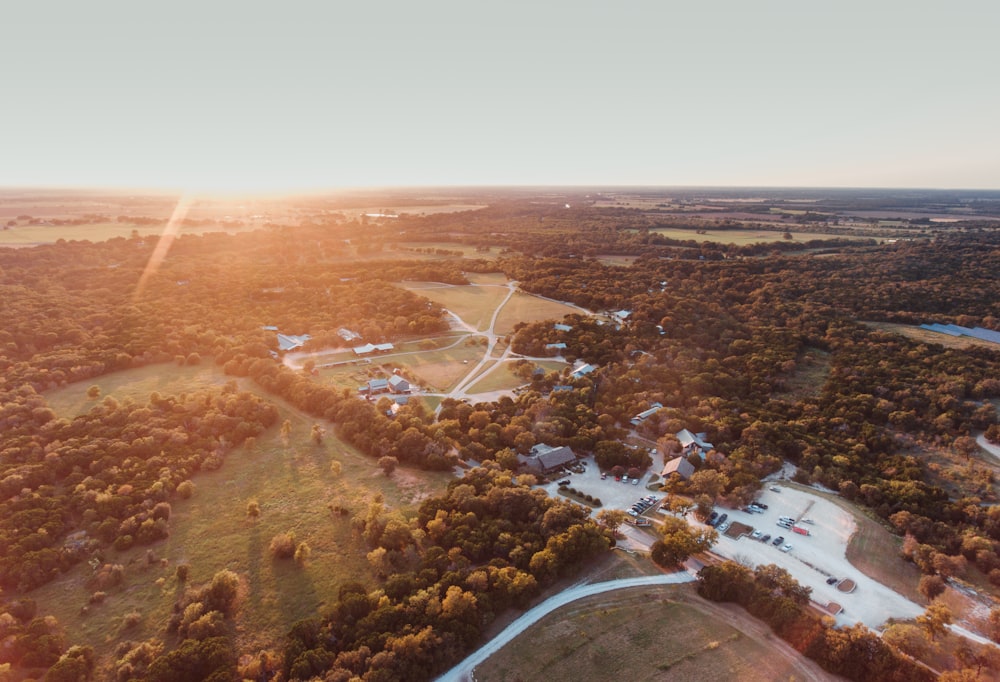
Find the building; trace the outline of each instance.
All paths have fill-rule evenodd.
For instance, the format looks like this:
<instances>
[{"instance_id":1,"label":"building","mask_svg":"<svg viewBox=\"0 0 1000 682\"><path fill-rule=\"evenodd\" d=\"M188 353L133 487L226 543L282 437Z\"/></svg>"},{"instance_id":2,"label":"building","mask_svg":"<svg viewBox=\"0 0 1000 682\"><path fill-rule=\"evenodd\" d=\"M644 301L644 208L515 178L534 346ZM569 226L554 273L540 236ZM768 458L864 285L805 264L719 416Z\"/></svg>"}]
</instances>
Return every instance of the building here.
<instances>
[{"instance_id":1,"label":"building","mask_svg":"<svg viewBox=\"0 0 1000 682\"><path fill-rule=\"evenodd\" d=\"M375 344L368 343L361 346L354 347L353 351L357 356L367 355L376 352L385 352L393 350L394 346L391 343Z\"/></svg>"},{"instance_id":2,"label":"building","mask_svg":"<svg viewBox=\"0 0 1000 682\"><path fill-rule=\"evenodd\" d=\"M563 332L568 332L572 330L572 327L573 326L559 323L555 323L553 326L555 330Z\"/></svg>"},{"instance_id":3,"label":"building","mask_svg":"<svg viewBox=\"0 0 1000 682\"><path fill-rule=\"evenodd\" d=\"M681 445L683 454L685 455L696 452L704 459L708 451L714 448L713 444L709 443L704 440L708 434L702 433L695 434L686 429L683 429L675 435Z\"/></svg>"},{"instance_id":4,"label":"building","mask_svg":"<svg viewBox=\"0 0 1000 682\"><path fill-rule=\"evenodd\" d=\"M567 465L576 461L576 456L572 449L566 446L552 446L545 444L537 444L532 449L530 455L518 455L519 466L528 472L543 475L551 473Z\"/></svg>"},{"instance_id":5,"label":"building","mask_svg":"<svg viewBox=\"0 0 1000 682\"><path fill-rule=\"evenodd\" d=\"M344 341L349 342L353 340L361 339L361 335L353 331L346 328L340 328L337 333Z\"/></svg>"},{"instance_id":6,"label":"building","mask_svg":"<svg viewBox=\"0 0 1000 682\"><path fill-rule=\"evenodd\" d=\"M311 338L308 334L304 335L289 335L278 333L277 337L279 348L280 350L285 352L296 349L304 345Z\"/></svg>"},{"instance_id":7,"label":"building","mask_svg":"<svg viewBox=\"0 0 1000 682\"><path fill-rule=\"evenodd\" d=\"M657 402L654 402L649 409L639 413L630 420L631 424L637 426L654 414L663 407L661 403Z\"/></svg>"},{"instance_id":8,"label":"building","mask_svg":"<svg viewBox=\"0 0 1000 682\"><path fill-rule=\"evenodd\" d=\"M392 375L388 380L388 388L391 392L399 394L410 392L410 383L402 377L398 375Z\"/></svg>"},{"instance_id":9,"label":"building","mask_svg":"<svg viewBox=\"0 0 1000 682\"><path fill-rule=\"evenodd\" d=\"M574 378L580 378L584 376L593 372L597 368L590 364L584 364L571 372L570 376Z\"/></svg>"},{"instance_id":10,"label":"building","mask_svg":"<svg viewBox=\"0 0 1000 682\"><path fill-rule=\"evenodd\" d=\"M375 379L369 380L366 385L359 387L359 393L370 395L374 395L389 392L389 380L382 378Z\"/></svg>"},{"instance_id":11,"label":"building","mask_svg":"<svg viewBox=\"0 0 1000 682\"><path fill-rule=\"evenodd\" d=\"M666 463L661 473L662 478L667 478L672 474L678 474L682 479L687 480L692 476L695 471L694 467L685 457L676 457Z\"/></svg>"},{"instance_id":12,"label":"building","mask_svg":"<svg viewBox=\"0 0 1000 682\"><path fill-rule=\"evenodd\" d=\"M567 344L564 342L554 343L546 344L545 347L546 349L555 350L561 350L567 348Z\"/></svg>"}]
</instances>

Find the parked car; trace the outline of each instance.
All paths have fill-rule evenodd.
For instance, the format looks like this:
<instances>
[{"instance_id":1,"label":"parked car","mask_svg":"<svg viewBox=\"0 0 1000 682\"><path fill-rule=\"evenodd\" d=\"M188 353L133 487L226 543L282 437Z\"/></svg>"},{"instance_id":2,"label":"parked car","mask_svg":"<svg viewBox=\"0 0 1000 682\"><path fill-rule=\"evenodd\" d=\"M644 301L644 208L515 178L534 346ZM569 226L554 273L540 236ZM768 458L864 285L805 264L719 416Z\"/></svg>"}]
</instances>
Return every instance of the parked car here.
<instances>
[{"instance_id":1,"label":"parked car","mask_svg":"<svg viewBox=\"0 0 1000 682\"><path fill-rule=\"evenodd\" d=\"M782 490L778 487L774 486L770 486L769 489L769 490L773 492L780 493L781 491Z\"/></svg>"},{"instance_id":2,"label":"parked car","mask_svg":"<svg viewBox=\"0 0 1000 682\"><path fill-rule=\"evenodd\" d=\"M838 582L838 578L834 577L831 577L826 580L827 585L832 585Z\"/></svg>"},{"instance_id":3,"label":"parked car","mask_svg":"<svg viewBox=\"0 0 1000 682\"><path fill-rule=\"evenodd\" d=\"M718 526L718 532L723 533L729 529L730 525L730 523L726 522L727 523L723 523Z\"/></svg>"},{"instance_id":4,"label":"parked car","mask_svg":"<svg viewBox=\"0 0 1000 682\"><path fill-rule=\"evenodd\" d=\"M715 520L718 516L718 512L716 511L712 511L707 519L709 523L710 522L715 521Z\"/></svg>"},{"instance_id":5,"label":"parked car","mask_svg":"<svg viewBox=\"0 0 1000 682\"><path fill-rule=\"evenodd\" d=\"M787 552L791 551L793 545L789 544L785 544L779 549L783 552L787 553Z\"/></svg>"},{"instance_id":6,"label":"parked car","mask_svg":"<svg viewBox=\"0 0 1000 682\"><path fill-rule=\"evenodd\" d=\"M761 543L766 543L771 540L771 535L769 534L765 534L764 536L760 538Z\"/></svg>"},{"instance_id":7,"label":"parked car","mask_svg":"<svg viewBox=\"0 0 1000 682\"><path fill-rule=\"evenodd\" d=\"M569 479L565 479L558 482L559 487L560 486L569 486L571 482L570 481Z\"/></svg>"},{"instance_id":8,"label":"parked car","mask_svg":"<svg viewBox=\"0 0 1000 682\"><path fill-rule=\"evenodd\" d=\"M760 539L763 533L759 530L754 530L750 536L754 539Z\"/></svg>"},{"instance_id":9,"label":"parked car","mask_svg":"<svg viewBox=\"0 0 1000 682\"><path fill-rule=\"evenodd\" d=\"M718 518L718 523L721 524L726 521L728 517L728 513L722 513Z\"/></svg>"},{"instance_id":10,"label":"parked car","mask_svg":"<svg viewBox=\"0 0 1000 682\"><path fill-rule=\"evenodd\" d=\"M626 483L630 482L628 476L623 476L621 480L621 482Z\"/></svg>"},{"instance_id":11,"label":"parked car","mask_svg":"<svg viewBox=\"0 0 1000 682\"><path fill-rule=\"evenodd\" d=\"M750 505L752 507L757 507L763 510L767 510L769 508L768 505L760 502L755 502Z\"/></svg>"},{"instance_id":12,"label":"parked car","mask_svg":"<svg viewBox=\"0 0 1000 682\"><path fill-rule=\"evenodd\" d=\"M632 480L632 484L634 485L638 485L640 479L636 478Z\"/></svg>"},{"instance_id":13,"label":"parked car","mask_svg":"<svg viewBox=\"0 0 1000 682\"><path fill-rule=\"evenodd\" d=\"M798 526L792 526L791 530L796 533L801 535L810 536L810 531L806 528Z\"/></svg>"},{"instance_id":14,"label":"parked car","mask_svg":"<svg viewBox=\"0 0 1000 682\"><path fill-rule=\"evenodd\" d=\"M633 509L631 509L626 512L631 516L636 517L640 514Z\"/></svg>"},{"instance_id":15,"label":"parked car","mask_svg":"<svg viewBox=\"0 0 1000 682\"><path fill-rule=\"evenodd\" d=\"M775 546L777 546L781 545L784 541L784 537L783 536L779 536L775 538L774 539L771 544Z\"/></svg>"},{"instance_id":16,"label":"parked car","mask_svg":"<svg viewBox=\"0 0 1000 682\"><path fill-rule=\"evenodd\" d=\"M607 476L607 473L602 473L601 476L601 480L606 480Z\"/></svg>"}]
</instances>

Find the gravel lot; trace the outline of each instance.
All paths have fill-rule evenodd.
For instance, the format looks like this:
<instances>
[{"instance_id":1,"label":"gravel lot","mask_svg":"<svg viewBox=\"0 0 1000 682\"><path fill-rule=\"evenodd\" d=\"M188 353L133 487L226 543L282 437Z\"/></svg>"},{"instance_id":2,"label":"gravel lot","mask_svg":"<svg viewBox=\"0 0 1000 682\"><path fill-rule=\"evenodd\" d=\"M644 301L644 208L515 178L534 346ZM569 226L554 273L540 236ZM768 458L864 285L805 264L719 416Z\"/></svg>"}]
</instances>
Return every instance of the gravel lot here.
<instances>
[{"instance_id":1,"label":"gravel lot","mask_svg":"<svg viewBox=\"0 0 1000 682\"><path fill-rule=\"evenodd\" d=\"M722 535L712 551L750 566L772 563L785 568L799 582L812 588L814 600L822 604L835 601L845 609L836 619L840 625L861 622L872 628L879 628L889 617L912 618L923 612L923 607L903 597L894 591L861 573L850 564L846 557L847 544L856 527L853 517L838 506L816 495L780 486L780 493L765 488L758 499L770 507L762 514L750 514L737 510L718 508L729 514L729 519L745 523L775 537L782 535L794 548L786 554L769 543L762 543L749 537L734 539ZM776 525L780 515L800 519L799 525L810 530L810 536L799 535ZM825 584L828 577L849 578L857 582L857 589L851 594L842 593L833 585ZM813 524L801 523L801 519L811 519ZM690 523L698 523L691 516Z\"/></svg>"}]
</instances>

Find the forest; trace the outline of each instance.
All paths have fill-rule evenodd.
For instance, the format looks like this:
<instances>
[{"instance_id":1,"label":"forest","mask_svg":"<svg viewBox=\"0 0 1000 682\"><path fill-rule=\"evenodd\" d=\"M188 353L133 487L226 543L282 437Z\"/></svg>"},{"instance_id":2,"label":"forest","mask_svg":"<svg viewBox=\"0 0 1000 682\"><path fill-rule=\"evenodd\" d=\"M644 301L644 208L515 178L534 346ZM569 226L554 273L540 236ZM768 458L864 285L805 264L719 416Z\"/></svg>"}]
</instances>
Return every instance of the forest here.
<instances>
[{"instance_id":1,"label":"forest","mask_svg":"<svg viewBox=\"0 0 1000 682\"><path fill-rule=\"evenodd\" d=\"M614 543L614 534L574 503L549 498L518 472L518 457L540 442L595 454L602 468L646 468L647 451L623 447L632 416L658 402L662 407L636 429L670 453L678 430L704 431L715 448L705 460L691 458L700 476L665 482L668 492L736 505L752 500L762 477L791 462L801 483L820 485L870 510L905 538L902 551L923 573L1000 584L1000 520L992 472L971 458L978 432L997 440L1000 346L944 347L889 332L872 323L949 323L1000 330L1000 232L974 223L898 241L848 239L832 228L828 241L740 246L668 238L653 231L668 217L631 210L506 199L479 211L401 217L389 225L326 215L238 234L183 235L157 263L158 239L139 236L0 251L0 554L0 660L26 680L431 679L479 644L484 629L508 608L522 608L556 579L580 570ZM217 469L244 444L280 425L268 395L332 425L336 436L377 461L390 456L407 468L468 471L407 519L382 503L353 513L350 522L374 569L371 578L344 585L323 612L296 625L273 650L231 652L238 577L221 571L204 584L187 584L161 637L121 644L111 661L100 661L31 600L33 590L80 564L90 564L97 593L122 582L117 554L137 545L151 549L170 532L171 502L191 494L201 472ZM448 330L443 308L395 284L405 280L465 283L470 272L500 272L523 290L600 312L629 311L624 323L612 324L584 314L518 325L509 342L519 355L545 356L547 344L565 343L564 358L592 363L598 370L579 379L521 364L526 390L494 402L471 404L445 398L436 414L415 403L390 414L381 406L279 363L273 326L288 334L309 334L315 347L341 347L338 330L348 327L370 343L425 338ZM222 388L130 401L100 395L100 377L133 367L215 364L234 379ZM871 645L867 634L826 629L807 654L853 679L866 679L828 652ZM90 409L71 420L55 415L45 392L77 382L93 383ZM930 450L951 450L965 459L969 474L961 491L946 489L923 455ZM759 603L762 578L740 574L741 594L724 596L772 619ZM775 627L781 636L822 625L800 621L793 589L794 618ZM474 259L457 249L420 247L422 241L476 247ZM633 256L630 266L601 262L603 255ZM900 665L881 648L876 666ZM255 393L240 390L235 379L254 382ZM710 571L699 588L714 595Z\"/></svg>"}]
</instances>

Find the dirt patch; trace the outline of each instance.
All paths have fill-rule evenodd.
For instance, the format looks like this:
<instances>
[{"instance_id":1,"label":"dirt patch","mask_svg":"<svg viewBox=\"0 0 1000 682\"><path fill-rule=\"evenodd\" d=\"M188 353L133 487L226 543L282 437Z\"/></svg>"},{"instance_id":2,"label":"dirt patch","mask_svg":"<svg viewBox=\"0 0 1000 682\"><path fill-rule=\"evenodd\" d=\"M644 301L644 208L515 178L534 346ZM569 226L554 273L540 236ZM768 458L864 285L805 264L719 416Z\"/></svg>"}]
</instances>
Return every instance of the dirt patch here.
<instances>
[{"instance_id":1,"label":"dirt patch","mask_svg":"<svg viewBox=\"0 0 1000 682\"><path fill-rule=\"evenodd\" d=\"M727 536L734 539L738 539L744 535L749 535L753 532L754 527L734 520L724 534Z\"/></svg>"}]
</instances>

